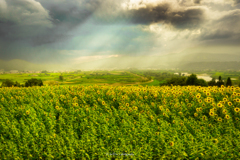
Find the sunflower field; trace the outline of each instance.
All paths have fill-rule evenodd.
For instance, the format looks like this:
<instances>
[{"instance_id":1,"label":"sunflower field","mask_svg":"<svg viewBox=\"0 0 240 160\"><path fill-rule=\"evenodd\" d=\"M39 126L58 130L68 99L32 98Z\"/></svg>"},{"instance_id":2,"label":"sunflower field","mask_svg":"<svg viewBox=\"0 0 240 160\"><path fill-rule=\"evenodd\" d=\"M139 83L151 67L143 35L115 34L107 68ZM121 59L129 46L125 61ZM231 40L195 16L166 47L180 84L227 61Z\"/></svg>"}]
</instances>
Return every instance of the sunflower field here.
<instances>
[{"instance_id":1,"label":"sunflower field","mask_svg":"<svg viewBox=\"0 0 240 160\"><path fill-rule=\"evenodd\" d=\"M236 159L240 158L240 87L208 87L186 86L182 87L178 86L149 87L137 86L80 86L53 86L18 88L0 88L0 159L113 159L220 159Z\"/></svg>"}]
</instances>

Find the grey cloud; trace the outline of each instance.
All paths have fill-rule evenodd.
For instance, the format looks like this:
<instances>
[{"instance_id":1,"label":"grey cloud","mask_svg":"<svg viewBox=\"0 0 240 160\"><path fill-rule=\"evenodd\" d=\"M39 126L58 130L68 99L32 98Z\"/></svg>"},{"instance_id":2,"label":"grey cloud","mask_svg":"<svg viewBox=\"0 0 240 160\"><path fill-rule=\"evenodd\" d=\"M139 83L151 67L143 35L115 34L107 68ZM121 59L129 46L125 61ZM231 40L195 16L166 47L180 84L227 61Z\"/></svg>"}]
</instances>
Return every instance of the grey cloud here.
<instances>
[{"instance_id":1,"label":"grey cloud","mask_svg":"<svg viewBox=\"0 0 240 160\"><path fill-rule=\"evenodd\" d=\"M194 3L199 4L201 3L201 0L194 0Z\"/></svg>"},{"instance_id":2,"label":"grey cloud","mask_svg":"<svg viewBox=\"0 0 240 160\"><path fill-rule=\"evenodd\" d=\"M236 4L240 4L240 0L234 0L235 5Z\"/></svg>"},{"instance_id":3,"label":"grey cloud","mask_svg":"<svg viewBox=\"0 0 240 160\"><path fill-rule=\"evenodd\" d=\"M156 23L163 22L170 24L171 24L175 27L181 29L185 28L189 28L189 29L198 27L204 19L204 10L201 8L192 8L186 9L182 11L176 11L172 10L171 5L166 3L161 5L155 6L151 6L149 5L145 8L136 9L132 10L129 11L129 15L131 16L131 22L135 24L141 24L148 25L152 23Z\"/></svg>"}]
</instances>

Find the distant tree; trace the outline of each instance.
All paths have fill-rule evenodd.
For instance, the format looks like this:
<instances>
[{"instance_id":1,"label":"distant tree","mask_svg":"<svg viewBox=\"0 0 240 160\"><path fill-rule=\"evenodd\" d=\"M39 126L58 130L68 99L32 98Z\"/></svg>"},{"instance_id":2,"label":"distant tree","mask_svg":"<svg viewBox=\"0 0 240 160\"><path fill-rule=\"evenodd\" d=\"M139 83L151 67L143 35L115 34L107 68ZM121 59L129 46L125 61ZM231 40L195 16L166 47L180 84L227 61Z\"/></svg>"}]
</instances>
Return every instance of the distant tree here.
<instances>
[{"instance_id":1,"label":"distant tree","mask_svg":"<svg viewBox=\"0 0 240 160\"><path fill-rule=\"evenodd\" d=\"M59 78L59 80L63 81L64 79L62 75L60 75Z\"/></svg>"},{"instance_id":2,"label":"distant tree","mask_svg":"<svg viewBox=\"0 0 240 160\"><path fill-rule=\"evenodd\" d=\"M212 78L212 80L208 82L208 86L217 86L215 78Z\"/></svg>"},{"instance_id":3,"label":"distant tree","mask_svg":"<svg viewBox=\"0 0 240 160\"><path fill-rule=\"evenodd\" d=\"M45 70L44 70L40 73L49 73Z\"/></svg>"},{"instance_id":4,"label":"distant tree","mask_svg":"<svg viewBox=\"0 0 240 160\"><path fill-rule=\"evenodd\" d=\"M198 80L196 75L195 74L191 74L187 79L186 81L186 85L196 85L197 81Z\"/></svg>"},{"instance_id":5,"label":"distant tree","mask_svg":"<svg viewBox=\"0 0 240 160\"><path fill-rule=\"evenodd\" d=\"M20 87L20 83L19 83L16 81L14 85L16 87Z\"/></svg>"},{"instance_id":6,"label":"distant tree","mask_svg":"<svg viewBox=\"0 0 240 160\"><path fill-rule=\"evenodd\" d=\"M219 79L217 83L217 86L220 87L225 84L224 83L224 81L223 83L221 76L219 76Z\"/></svg>"},{"instance_id":7,"label":"distant tree","mask_svg":"<svg viewBox=\"0 0 240 160\"><path fill-rule=\"evenodd\" d=\"M10 87L14 86L14 82L8 79L7 79L2 83L1 87Z\"/></svg>"},{"instance_id":8,"label":"distant tree","mask_svg":"<svg viewBox=\"0 0 240 160\"><path fill-rule=\"evenodd\" d=\"M177 85L181 86L185 86L186 84L186 77L173 77L169 79L168 79L166 83L166 85L171 86L172 85L177 86ZM162 83L161 85L163 85Z\"/></svg>"},{"instance_id":9,"label":"distant tree","mask_svg":"<svg viewBox=\"0 0 240 160\"><path fill-rule=\"evenodd\" d=\"M195 85L200 86L208 86L207 82L203 79L197 79L196 83L195 84Z\"/></svg>"},{"instance_id":10,"label":"distant tree","mask_svg":"<svg viewBox=\"0 0 240 160\"><path fill-rule=\"evenodd\" d=\"M43 83L41 79L39 79L33 78L29 80L25 83L25 87L39 86L43 86Z\"/></svg>"},{"instance_id":11,"label":"distant tree","mask_svg":"<svg viewBox=\"0 0 240 160\"><path fill-rule=\"evenodd\" d=\"M232 86L232 82L229 76L226 83L226 87L231 86Z\"/></svg>"}]
</instances>

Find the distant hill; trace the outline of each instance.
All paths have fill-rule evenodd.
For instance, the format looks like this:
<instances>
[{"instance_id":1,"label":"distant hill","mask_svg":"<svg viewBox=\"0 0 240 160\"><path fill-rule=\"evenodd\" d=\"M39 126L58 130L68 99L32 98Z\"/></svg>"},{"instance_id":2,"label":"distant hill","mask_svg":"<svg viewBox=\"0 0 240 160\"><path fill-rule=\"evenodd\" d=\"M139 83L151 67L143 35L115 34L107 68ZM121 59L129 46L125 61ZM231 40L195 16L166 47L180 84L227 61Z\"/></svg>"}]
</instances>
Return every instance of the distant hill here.
<instances>
[{"instance_id":1,"label":"distant hill","mask_svg":"<svg viewBox=\"0 0 240 160\"><path fill-rule=\"evenodd\" d=\"M231 61L233 62L229 61L231 62L192 62L183 64L178 66L179 69L186 70L204 70L208 69L215 70L240 70L240 62L238 61Z\"/></svg>"},{"instance_id":2,"label":"distant hill","mask_svg":"<svg viewBox=\"0 0 240 160\"><path fill-rule=\"evenodd\" d=\"M33 71L49 69L57 69L61 67L62 66L56 65L50 65L40 64L36 64L26 61L18 59L8 60L10 61L5 61L0 59L0 69L4 69L5 71L16 70L33 70Z\"/></svg>"}]
</instances>

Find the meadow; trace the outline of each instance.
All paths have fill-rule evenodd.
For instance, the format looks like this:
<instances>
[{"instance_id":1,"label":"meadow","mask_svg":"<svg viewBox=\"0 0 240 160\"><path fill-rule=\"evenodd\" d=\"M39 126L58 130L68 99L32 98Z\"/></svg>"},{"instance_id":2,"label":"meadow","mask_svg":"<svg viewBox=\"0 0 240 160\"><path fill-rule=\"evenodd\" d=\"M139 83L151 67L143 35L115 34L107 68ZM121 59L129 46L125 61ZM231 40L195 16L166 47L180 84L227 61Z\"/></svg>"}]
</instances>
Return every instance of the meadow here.
<instances>
[{"instance_id":1,"label":"meadow","mask_svg":"<svg viewBox=\"0 0 240 160\"><path fill-rule=\"evenodd\" d=\"M114 158L119 159L235 159L240 158L240 145L239 134L240 124L239 120L240 116L240 91L239 87L208 87L186 86L182 87L178 86L104 86L94 85L84 86L80 85L68 86L51 86L24 88L0 88L0 155L1 159L110 159Z\"/></svg>"},{"instance_id":2,"label":"meadow","mask_svg":"<svg viewBox=\"0 0 240 160\"><path fill-rule=\"evenodd\" d=\"M66 73L26 73L4 74L0 74L0 85L7 79L9 79L15 82L16 81L20 83L20 84L24 84L28 79L35 78L40 79L42 80L44 85L67 85L65 86L74 85L95 85L93 84L102 85L129 85L144 84L148 82L153 82L151 81L146 79L146 77L128 72L129 71L86 71L84 72L76 73L72 72ZM64 79L60 81L59 76L62 75Z\"/></svg>"}]
</instances>

